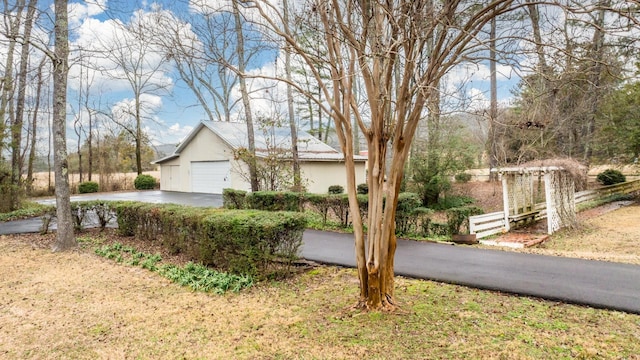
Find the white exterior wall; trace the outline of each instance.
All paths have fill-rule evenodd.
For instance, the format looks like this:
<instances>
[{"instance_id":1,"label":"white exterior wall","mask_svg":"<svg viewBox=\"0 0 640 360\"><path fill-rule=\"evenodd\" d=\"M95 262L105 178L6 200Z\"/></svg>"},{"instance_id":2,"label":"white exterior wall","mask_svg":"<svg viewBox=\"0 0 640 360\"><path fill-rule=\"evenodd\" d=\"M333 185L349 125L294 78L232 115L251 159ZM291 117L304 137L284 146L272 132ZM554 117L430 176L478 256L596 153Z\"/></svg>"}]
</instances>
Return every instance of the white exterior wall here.
<instances>
[{"instance_id":1,"label":"white exterior wall","mask_svg":"<svg viewBox=\"0 0 640 360\"><path fill-rule=\"evenodd\" d=\"M208 128L202 127L198 133L180 153L178 158L165 161L160 165L161 171L161 190L167 190L187 192L192 192L191 162L198 161L229 161L231 170L231 188L241 190L250 191L250 184L248 174L248 167L244 162L234 160L233 151L228 145ZM300 164L304 184L308 192L324 194L328 192L328 187L332 185L340 185L347 189L346 182L346 171L344 162L330 161L304 161ZM365 161L356 162L356 185L366 181L365 168ZM170 179L166 175L176 170L175 166L179 166L179 184L175 184L175 174L173 183L169 183Z\"/></svg>"},{"instance_id":2,"label":"white exterior wall","mask_svg":"<svg viewBox=\"0 0 640 360\"><path fill-rule=\"evenodd\" d=\"M328 193L329 186L334 185L341 185L347 192L347 187L346 170L344 162L315 161L317 162L301 162L301 173L308 192L313 193L324 194ZM355 162L356 181L356 185L366 182L365 171L365 162Z\"/></svg>"}]
</instances>

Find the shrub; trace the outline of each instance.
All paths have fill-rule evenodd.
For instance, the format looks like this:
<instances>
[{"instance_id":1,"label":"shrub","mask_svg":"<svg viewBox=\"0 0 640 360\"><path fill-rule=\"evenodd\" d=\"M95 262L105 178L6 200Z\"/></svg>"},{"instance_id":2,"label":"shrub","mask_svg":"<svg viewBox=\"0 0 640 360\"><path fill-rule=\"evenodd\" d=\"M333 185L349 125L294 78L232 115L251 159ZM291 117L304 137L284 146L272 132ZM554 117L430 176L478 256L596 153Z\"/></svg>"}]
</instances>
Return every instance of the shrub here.
<instances>
[{"instance_id":1,"label":"shrub","mask_svg":"<svg viewBox=\"0 0 640 360\"><path fill-rule=\"evenodd\" d=\"M140 190L146 190L153 189L155 188L157 184L157 180L152 176L147 174L139 174L134 181L134 185L135 189Z\"/></svg>"},{"instance_id":2,"label":"shrub","mask_svg":"<svg viewBox=\"0 0 640 360\"><path fill-rule=\"evenodd\" d=\"M310 205L314 211L321 215L322 219L322 225L326 227L327 223L329 210L331 208L328 199L329 195L323 194L314 194L310 193L305 195L304 202Z\"/></svg>"},{"instance_id":3,"label":"shrub","mask_svg":"<svg viewBox=\"0 0 640 360\"><path fill-rule=\"evenodd\" d=\"M242 190L237 190L229 188L225 188L223 191L223 208L228 209L246 209L246 200L247 192Z\"/></svg>"},{"instance_id":4,"label":"shrub","mask_svg":"<svg viewBox=\"0 0 640 360\"><path fill-rule=\"evenodd\" d=\"M160 242L167 249L176 253L183 253L197 262L216 267L237 274L245 274L266 277L283 268L274 265L285 265L287 270L297 255L298 249L302 242L302 235L306 226L306 216L300 213L288 212L269 212L253 210L237 210L229 211L207 208L200 208L168 204L164 205L129 202L118 202L114 204L117 213L119 230L122 235L133 235L140 241Z\"/></svg>"},{"instance_id":5,"label":"shrub","mask_svg":"<svg viewBox=\"0 0 640 360\"><path fill-rule=\"evenodd\" d=\"M619 171L614 169L607 169L597 175L597 181L604 185L611 185L624 182L626 181L626 177Z\"/></svg>"},{"instance_id":6,"label":"shrub","mask_svg":"<svg viewBox=\"0 0 640 360\"><path fill-rule=\"evenodd\" d=\"M246 197L246 207L250 209L269 211L302 211L302 194L293 192L258 191L248 194Z\"/></svg>"},{"instance_id":7,"label":"shrub","mask_svg":"<svg viewBox=\"0 0 640 360\"><path fill-rule=\"evenodd\" d=\"M470 181L472 177L472 175L467 173L463 173L465 172L457 174L456 173L455 178L456 182L462 183L466 183Z\"/></svg>"},{"instance_id":8,"label":"shrub","mask_svg":"<svg viewBox=\"0 0 640 360\"><path fill-rule=\"evenodd\" d=\"M469 205L476 201L471 197L466 196L462 195L448 195L443 198L440 198L438 203L430 207L437 210L445 210L447 209L461 207Z\"/></svg>"},{"instance_id":9,"label":"shrub","mask_svg":"<svg viewBox=\"0 0 640 360\"><path fill-rule=\"evenodd\" d=\"M343 186L339 185L331 185L330 187L329 185L328 192L330 194L340 194L344 193L344 189Z\"/></svg>"},{"instance_id":10,"label":"shrub","mask_svg":"<svg viewBox=\"0 0 640 360\"><path fill-rule=\"evenodd\" d=\"M368 194L368 184L366 183L362 183L357 185L357 194L365 195Z\"/></svg>"},{"instance_id":11,"label":"shrub","mask_svg":"<svg viewBox=\"0 0 640 360\"><path fill-rule=\"evenodd\" d=\"M82 194L87 193L95 193L99 191L99 186L97 182L91 181L85 181L87 182L83 182L78 185L78 192Z\"/></svg>"},{"instance_id":12,"label":"shrub","mask_svg":"<svg viewBox=\"0 0 640 360\"><path fill-rule=\"evenodd\" d=\"M468 220L469 216L479 215L484 213L482 209L478 207L474 206L465 206L463 207L451 208L446 211L447 219L448 233L452 235L459 234L463 231L463 226L464 224L464 229L468 230Z\"/></svg>"},{"instance_id":13,"label":"shrub","mask_svg":"<svg viewBox=\"0 0 640 360\"><path fill-rule=\"evenodd\" d=\"M413 219L415 218L414 211L417 208L421 206L421 200L419 194L406 192L398 194L398 201L395 220L396 224L396 234L406 234L412 231L412 227Z\"/></svg>"}]
</instances>

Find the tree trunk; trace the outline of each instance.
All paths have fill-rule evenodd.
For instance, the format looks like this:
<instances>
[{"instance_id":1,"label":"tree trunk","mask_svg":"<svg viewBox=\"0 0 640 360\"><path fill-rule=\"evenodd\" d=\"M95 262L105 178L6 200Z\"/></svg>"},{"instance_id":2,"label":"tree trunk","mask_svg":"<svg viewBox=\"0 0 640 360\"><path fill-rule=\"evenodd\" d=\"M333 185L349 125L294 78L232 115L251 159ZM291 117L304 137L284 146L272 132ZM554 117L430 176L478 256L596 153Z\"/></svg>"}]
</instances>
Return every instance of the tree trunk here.
<instances>
[{"instance_id":1,"label":"tree trunk","mask_svg":"<svg viewBox=\"0 0 640 360\"><path fill-rule=\"evenodd\" d=\"M14 87L13 69L14 63L14 55L16 43L16 39L19 33L23 8L24 10L24 1L19 1L17 7L10 12L15 14L15 20L9 23L9 41L6 56L6 61L1 84L2 86L2 91L0 99L0 148L3 148L5 144L4 142L6 122L7 110L11 103L13 97Z\"/></svg>"},{"instance_id":2,"label":"tree trunk","mask_svg":"<svg viewBox=\"0 0 640 360\"><path fill-rule=\"evenodd\" d=\"M36 155L37 133L37 125L43 81L43 70L46 58L44 56L38 67L36 90L35 94L36 96L31 124L31 142L29 151L27 173L27 193L31 196L33 181L33 167Z\"/></svg>"},{"instance_id":3,"label":"tree trunk","mask_svg":"<svg viewBox=\"0 0 640 360\"><path fill-rule=\"evenodd\" d=\"M71 215L68 160L66 142L66 119L68 62L69 50L67 0L55 0L55 48L53 56L53 80L54 86L53 121L52 130L53 134L54 158L57 228L56 240L53 246L53 251L63 251L77 246Z\"/></svg>"},{"instance_id":4,"label":"tree trunk","mask_svg":"<svg viewBox=\"0 0 640 360\"><path fill-rule=\"evenodd\" d=\"M257 174L257 162L255 150L255 144L254 127L248 91L246 83L245 72L244 35L243 34L242 25L238 2L240 0L232 0L233 8L233 13L235 21L235 26L237 41L238 69L239 73L239 88L245 113L245 118L247 126L248 146L249 155L248 164L250 176L251 192L259 191L259 184Z\"/></svg>"},{"instance_id":5,"label":"tree trunk","mask_svg":"<svg viewBox=\"0 0 640 360\"><path fill-rule=\"evenodd\" d=\"M593 64L589 82L591 89L590 94L589 111L587 114L586 125L582 134L583 148L583 160L588 163L592 154L593 150L591 145L594 132L597 112L602 95L602 91L601 87L602 79L605 35L604 28L605 17L606 13L604 9L610 6L610 0L600 0L599 5L592 43L591 54L591 60Z\"/></svg>"},{"instance_id":6,"label":"tree trunk","mask_svg":"<svg viewBox=\"0 0 640 360\"><path fill-rule=\"evenodd\" d=\"M142 144L142 121L140 97L139 94L136 94L135 109L135 119L136 123L135 136L135 149L136 165L137 175L142 175L142 156L141 152Z\"/></svg>"},{"instance_id":7,"label":"tree trunk","mask_svg":"<svg viewBox=\"0 0 640 360\"><path fill-rule=\"evenodd\" d=\"M491 19L490 40L490 105L488 137L489 145L489 160L490 170L497 168L497 139L496 135L497 107L497 70L496 47L496 18ZM498 181L498 176L497 172L490 171L489 181Z\"/></svg>"},{"instance_id":8,"label":"tree trunk","mask_svg":"<svg viewBox=\"0 0 640 360\"><path fill-rule=\"evenodd\" d=\"M28 5L23 34L24 40L21 50L20 59L20 66L18 76L18 91L16 103L16 111L12 127L12 184L19 185L21 181L23 168L23 162L21 154L23 126L24 120L24 111L26 98L27 76L29 61L29 53L30 47L29 45L36 7L36 0L31 0Z\"/></svg>"},{"instance_id":9,"label":"tree trunk","mask_svg":"<svg viewBox=\"0 0 640 360\"><path fill-rule=\"evenodd\" d=\"M291 55L289 50L285 48L285 71L287 83L287 96L288 114L291 136L291 145L293 168L293 191L298 192L302 192L300 165L298 151L298 144L297 127L295 121L294 105L292 81L291 68ZM288 0L283 0L284 25L287 29L289 25L289 17Z\"/></svg>"}]
</instances>

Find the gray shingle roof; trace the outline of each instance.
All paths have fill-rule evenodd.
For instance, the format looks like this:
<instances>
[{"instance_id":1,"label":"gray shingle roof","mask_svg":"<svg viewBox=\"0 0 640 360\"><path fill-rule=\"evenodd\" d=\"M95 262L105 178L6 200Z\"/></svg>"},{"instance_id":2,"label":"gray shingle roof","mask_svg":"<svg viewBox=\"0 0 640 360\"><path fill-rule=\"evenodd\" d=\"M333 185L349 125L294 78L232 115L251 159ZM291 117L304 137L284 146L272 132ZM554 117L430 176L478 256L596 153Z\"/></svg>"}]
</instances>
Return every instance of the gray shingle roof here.
<instances>
[{"instance_id":1,"label":"gray shingle roof","mask_svg":"<svg viewBox=\"0 0 640 360\"><path fill-rule=\"evenodd\" d=\"M156 164L176 157L189 143L203 127L206 127L216 134L234 150L248 147L247 127L245 123L202 121L187 137L176 149L174 154L165 158L155 161ZM268 155L269 151L278 150L290 155L291 145L290 129L283 127L274 127L263 130L258 128L254 132L256 155L260 157L264 157ZM298 130L298 151L300 160L307 161L342 161L344 158L343 154L304 131ZM354 156L355 161L365 161L366 157L358 155Z\"/></svg>"}]
</instances>

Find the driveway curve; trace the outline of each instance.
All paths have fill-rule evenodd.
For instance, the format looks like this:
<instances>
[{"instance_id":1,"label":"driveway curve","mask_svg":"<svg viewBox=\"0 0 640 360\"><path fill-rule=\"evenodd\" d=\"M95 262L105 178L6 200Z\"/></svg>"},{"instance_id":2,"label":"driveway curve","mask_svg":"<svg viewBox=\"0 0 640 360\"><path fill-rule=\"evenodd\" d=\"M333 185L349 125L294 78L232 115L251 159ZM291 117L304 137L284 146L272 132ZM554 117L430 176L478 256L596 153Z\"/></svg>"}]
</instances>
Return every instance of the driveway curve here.
<instances>
[{"instance_id":1,"label":"driveway curve","mask_svg":"<svg viewBox=\"0 0 640 360\"><path fill-rule=\"evenodd\" d=\"M640 314L640 266L627 264L528 254L497 250L491 250L426 242L399 240L395 260L395 270L397 275L443 282L546 299ZM322 263L350 267L355 267L355 254L353 236L348 234L308 230L304 234L300 254L303 258ZM208 206L221 207L222 195L200 194L159 191L137 191L135 192L107 193L73 196L72 201L100 199L109 200L130 200L154 203L174 203L195 206ZM14 222L0 223L0 234L39 231L40 218ZM40 200L45 203L52 200Z\"/></svg>"}]
</instances>

